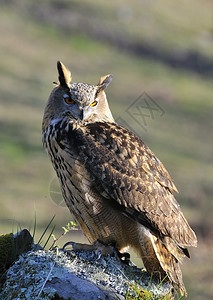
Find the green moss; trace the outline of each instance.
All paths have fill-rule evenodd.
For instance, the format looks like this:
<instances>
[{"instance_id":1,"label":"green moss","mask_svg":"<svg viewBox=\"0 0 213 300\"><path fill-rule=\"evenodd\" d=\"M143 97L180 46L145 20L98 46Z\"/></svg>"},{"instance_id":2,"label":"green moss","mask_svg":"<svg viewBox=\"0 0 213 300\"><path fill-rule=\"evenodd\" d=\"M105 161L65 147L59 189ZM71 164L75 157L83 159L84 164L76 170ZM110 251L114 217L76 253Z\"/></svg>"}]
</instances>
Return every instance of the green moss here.
<instances>
[{"instance_id":1,"label":"green moss","mask_svg":"<svg viewBox=\"0 0 213 300\"><path fill-rule=\"evenodd\" d=\"M141 300L167 300L171 299L171 292L169 291L167 295L161 296L159 296L159 297L155 295L151 292L141 287L140 285L136 284L135 285L131 284L130 285L125 297L126 300L136 299Z\"/></svg>"},{"instance_id":2,"label":"green moss","mask_svg":"<svg viewBox=\"0 0 213 300\"><path fill-rule=\"evenodd\" d=\"M0 270L5 269L7 265L9 265L12 261L12 256L13 246L12 248L13 242L13 234L11 233L9 234L1 235L0 238Z\"/></svg>"},{"instance_id":3,"label":"green moss","mask_svg":"<svg viewBox=\"0 0 213 300\"><path fill-rule=\"evenodd\" d=\"M0 236L0 274L3 274L17 258L18 256L24 252L29 251L31 248L32 242L32 238L29 232L25 229L15 234L17 235L13 235L13 233L6 234Z\"/></svg>"}]
</instances>

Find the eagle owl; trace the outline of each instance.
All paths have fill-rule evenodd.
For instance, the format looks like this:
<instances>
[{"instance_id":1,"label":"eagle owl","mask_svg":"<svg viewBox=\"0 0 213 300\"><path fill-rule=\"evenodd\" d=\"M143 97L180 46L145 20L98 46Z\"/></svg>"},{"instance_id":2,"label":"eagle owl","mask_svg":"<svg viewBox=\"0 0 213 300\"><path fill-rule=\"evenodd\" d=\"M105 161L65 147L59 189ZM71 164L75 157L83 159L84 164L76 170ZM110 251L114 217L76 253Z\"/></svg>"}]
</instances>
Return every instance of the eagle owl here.
<instances>
[{"instance_id":1,"label":"eagle owl","mask_svg":"<svg viewBox=\"0 0 213 300\"><path fill-rule=\"evenodd\" d=\"M190 227L172 193L177 191L172 179L163 165L150 149L133 133L116 123L111 113L104 90L112 80L112 74L101 77L97 85L92 85L84 83L72 83L71 72L59 61L57 65L59 76L59 82L52 91L45 109L42 127L43 135L43 144L51 160L58 177L62 193L69 210L74 216L86 236L91 243L97 240L106 245L112 245L121 252L128 246L132 247L141 257L146 268L149 273L160 274L162 279L166 274L174 286L186 295L180 268L180 263L185 256L190 257L187 246L196 246L197 242L195 234Z\"/></svg>"}]
</instances>

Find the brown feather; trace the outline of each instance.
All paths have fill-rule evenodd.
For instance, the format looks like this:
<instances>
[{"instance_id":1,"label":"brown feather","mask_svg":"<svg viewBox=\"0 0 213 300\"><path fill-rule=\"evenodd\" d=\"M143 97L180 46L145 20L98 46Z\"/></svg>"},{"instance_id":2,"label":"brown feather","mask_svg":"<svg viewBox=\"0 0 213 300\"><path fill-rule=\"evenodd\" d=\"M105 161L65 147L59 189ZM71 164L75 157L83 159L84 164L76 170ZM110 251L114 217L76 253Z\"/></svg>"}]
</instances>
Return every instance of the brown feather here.
<instances>
[{"instance_id":1,"label":"brown feather","mask_svg":"<svg viewBox=\"0 0 213 300\"><path fill-rule=\"evenodd\" d=\"M176 188L170 176L162 164L145 144L132 133L116 124L108 123L97 123L93 124L89 124L85 127L73 132L73 137L85 163L86 168L93 176L96 183L96 188L102 193L106 193L121 205L128 208L132 209L132 218L140 222L140 215L146 219L147 223L161 234L171 237L180 247L196 246L196 237L182 213L179 205L175 199L172 193ZM134 168L130 162L135 155L136 167ZM104 179L103 172L102 165L104 165ZM122 189L121 182L125 185ZM134 214L135 211L139 214Z\"/></svg>"},{"instance_id":2,"label":"brown feather","mask_svg":"<svg viewBox=\"0 0 213 300\"><path fill-rule=\"evenodd\" d=\"M72 78L71 76L71 72L66 68L62 62L58 61L57 64L58 71L59 73L59 78L58 76L60 84L60 85L66 88L69 88L70 87L70 83Z\"/></svg>"}]
</instances>

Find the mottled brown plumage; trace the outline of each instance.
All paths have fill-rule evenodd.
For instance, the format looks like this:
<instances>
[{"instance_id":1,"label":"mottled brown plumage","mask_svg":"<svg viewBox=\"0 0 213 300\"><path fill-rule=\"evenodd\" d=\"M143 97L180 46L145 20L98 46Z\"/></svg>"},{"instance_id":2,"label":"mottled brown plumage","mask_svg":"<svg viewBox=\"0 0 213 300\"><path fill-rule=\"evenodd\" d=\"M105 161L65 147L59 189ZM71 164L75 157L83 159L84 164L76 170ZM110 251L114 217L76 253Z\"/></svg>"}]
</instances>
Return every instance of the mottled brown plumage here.
<instances>
[{"instance_id":1,"label":"mottled brown plumage","mask_svg":"<svg viewBox=\"0 0 213 300\"><path fill-rule=\"evenodd\" d=\"M58 61L59 80L60 84L52 92L45 110L43 122L43 142L52 162L59 179L63 196L71 212L75 217L90 242L98 240L105 244L114 245L119 251L123 251L127 246L131 246L141 257L148 272L158 273L162 279L167 274L174 286L180 289L182 294L186 294L179 263L185 255L189 257L188 246L196 246L197 242L196 237L185 218L173 194L177 190L170 176L160 161L146 145L134 134L116 123L111 114L104 90L113 78L110 74L101 78L97 85L91 85L80 83L71 83L71 73Z\"/></svg>"}]
</instances>

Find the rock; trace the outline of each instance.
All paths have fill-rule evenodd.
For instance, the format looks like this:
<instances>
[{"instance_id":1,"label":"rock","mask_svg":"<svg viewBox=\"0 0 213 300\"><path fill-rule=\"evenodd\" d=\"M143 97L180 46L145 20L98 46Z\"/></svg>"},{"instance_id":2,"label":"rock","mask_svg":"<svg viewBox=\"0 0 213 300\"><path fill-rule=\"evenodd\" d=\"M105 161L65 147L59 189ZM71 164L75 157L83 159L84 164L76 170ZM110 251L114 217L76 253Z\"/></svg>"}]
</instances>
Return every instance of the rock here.
<instances>
[{"instance_id":1,"label":"rock","mask_svg":"<svg viewBox=\"0 0 213 300\"><path fill-rule=\"evenodd\" d=\"M26 229L20 231L15 234L11 233L10 234L0 235L0 268L6 267L10 265L16 260L19 255L30 250L33 243L33 239L28 230Z\"/></svg>"},{"instance_id":2,"label":"rock","mask_svg":"<svg viewBox=\"0 0 213 300\"><path fill-rule=\"evenodd\" d=\"M15 234L11 233L10 234L0 235L0 290L2 285L5 280L5 275L7 270L12 264L19 256L21 254L30 250L31 250L33 243L33 239L31 235L27 229L25 229L20 231Z\"/></svg>"},{"instance_id":3,"label":"rock","mask_svg":"<svg viewBox=\"0 0 213 300\"><path fill-rule=\"evenodd\" d=\"M103 299L134 299L138 297L137 299L165 299L165 295L170 295L172 286L167 282L159 284L159 282L153 279L143 270L138 269L136 266L129 266L124 264L114 257L107 256L99 258L92 252L86 251L70 251L68 255L61 251L50 251L38 250L23 254L7 272L7 279L0 295L0 299L68 299L76 300Z\"/></svg>"},{"instance_id":4,"label":"rock","mask_svg":"<svg viewBox=\"0 0 213 300\"><path fill-rule=\"evenodd\" d=\"M55 289L58 297L68 300L68 299L77 300L82 299L80 300L97 299L119 299L119 298L114 295L113 296L113 292L105 291L99 288L94 284L86 280L78 278L77 276L69 272L63 274L62 278L54 278L46 284L47 289L48 288ZM120 296L120 300L125 298L121 296Z\"/></svg>"}]
</instances>

